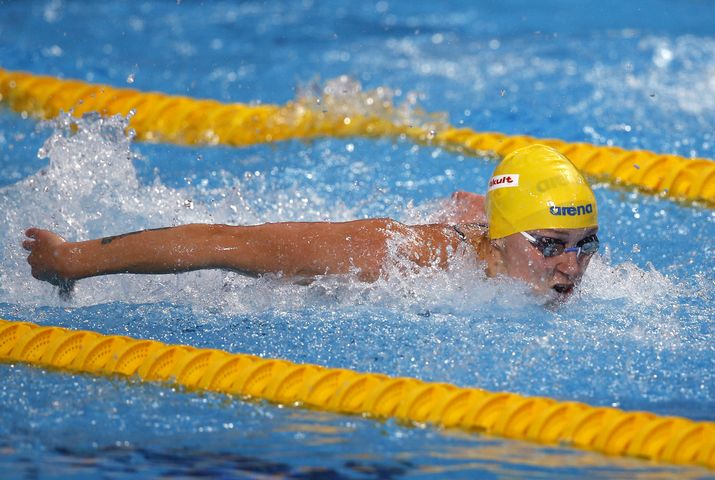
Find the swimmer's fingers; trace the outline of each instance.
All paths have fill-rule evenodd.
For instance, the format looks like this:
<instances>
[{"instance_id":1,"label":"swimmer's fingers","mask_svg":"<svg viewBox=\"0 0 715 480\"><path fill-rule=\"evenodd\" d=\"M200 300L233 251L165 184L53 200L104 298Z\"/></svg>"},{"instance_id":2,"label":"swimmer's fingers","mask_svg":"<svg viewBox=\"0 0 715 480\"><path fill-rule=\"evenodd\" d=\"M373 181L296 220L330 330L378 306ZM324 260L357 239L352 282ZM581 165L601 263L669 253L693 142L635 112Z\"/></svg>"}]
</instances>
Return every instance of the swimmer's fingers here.
<instances>
[{"instance_id":1,"label":"swimmer's fingers","mask_svg":"<svg viewBox=\"0 0 715 480\"><path fill-rule=\"evenodd\" d=\"M27 239L22 242L22 247L28 251L32 251L36 244L35 240L29 240L32 239L36 239L39 229L32 227L34 228L29 228L24 232L26 237L29 237L30 239Z\"/></svg>"},{"instance_id":2,"label":"swimmer's fingers","mask_svg":"<svg viewBox=\"0 0 715 480\"><path fill-rule=\"evenodd\" d=\"M38 246L45 244L54 245L61 243L65 241L62 237L48 230L32 227L25 230L25 236L30 237L22 242L23 248L29 251L31 251Z\"/></svg>"},{"instance_id":3,"label":"swimmer's fingers","mask_svg":"<svg viewBox=\"0 0 715 480\"><path fill-rule=\"evenodd\" d=\"M42 229L35 227L30 227L24 231L26 237L33 239L39 239L44 237L48 235L55 235L51 231Z\"/></svg>"},{"instance_id":4,"label":"swimmer's fingers","mask_svg":"<svg viewBox=\"0 0 715 480\"><path fill-rule=\"evenodd\" d=\"M42 229L35 227L31 227L25 230L25 236L30 238L39 240L44 239L55 239L61 241L65 240L59 235L49 230Z\"/></svg>"}]
</instances>

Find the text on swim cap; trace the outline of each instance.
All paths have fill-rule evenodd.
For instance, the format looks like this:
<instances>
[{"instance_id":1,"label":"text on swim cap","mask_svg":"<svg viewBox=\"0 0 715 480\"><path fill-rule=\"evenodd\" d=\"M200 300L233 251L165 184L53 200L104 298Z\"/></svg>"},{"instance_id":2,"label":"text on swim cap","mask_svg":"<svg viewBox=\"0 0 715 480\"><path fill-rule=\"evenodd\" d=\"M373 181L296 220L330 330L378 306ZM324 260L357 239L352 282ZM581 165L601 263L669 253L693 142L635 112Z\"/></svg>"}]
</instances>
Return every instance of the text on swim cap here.
<instances>
[{"instance_id":1,"label":"text on swim cap","mask_svg":"<svg viewBox=\"0 0 715 480\"><path fill-rule=\"evenodd\" d=\"M494 176L489 180L488 187L488 192L499 188L511 187L515 187L519 185L519 174L506 174L502 175L498 175Z\"/></svg>"},{"instance_id":2,"label":"text on swim cap","mask_svg":"<svg viewBox=\"0 0 715 480\"><path fill-rule=\"evenodd\" d=\"M549 211L551 215L560 216L578 216L587 214L591 214L593 211L593 207L591 203L587 204L574 206L550 206Z\"/></svg>"}]
</instances>

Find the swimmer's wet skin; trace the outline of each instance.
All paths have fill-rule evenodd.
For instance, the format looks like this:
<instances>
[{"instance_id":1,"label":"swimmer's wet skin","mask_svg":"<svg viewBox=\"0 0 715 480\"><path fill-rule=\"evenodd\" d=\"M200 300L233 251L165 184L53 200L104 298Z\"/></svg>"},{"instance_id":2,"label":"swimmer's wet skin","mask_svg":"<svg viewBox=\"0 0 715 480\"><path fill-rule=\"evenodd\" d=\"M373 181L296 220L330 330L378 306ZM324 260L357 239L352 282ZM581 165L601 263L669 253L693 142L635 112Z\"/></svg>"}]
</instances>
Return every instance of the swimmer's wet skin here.
<instances>
[{"instance_id":1,"label":"swimmer's wet skin","mask_svg":"<svg viewBox=\"0 0 715 480\"><path fill-rule=\"evenodd\" d=\"M67 242L55 233L37 228L28 228L23 247L30 252L28 259L34 277L61 286L86 277L119 273L161 274L215 268L232 270L251 275L275 273L291 277L310 277L329 274L352 274L362 281L373 281L383 275L389 262L409 260L415 267L448 267L451 255L475 255L482 261L489 276L504 275L525 281L538 293L554 292L565 299L579 282L593 254L598 250L596 200L588 184L568 159L551 148L541 145L532 145L512 152L499 164L489 182L486 203L488 226L479 225L475 218L456 219L460 224L405 225L389 219L370 219L347 222L292 222L245 226L195 224L133 232L80 242ZM390 256L388 243L399 238L398 259Z\"/></svg>"}]
</instances>

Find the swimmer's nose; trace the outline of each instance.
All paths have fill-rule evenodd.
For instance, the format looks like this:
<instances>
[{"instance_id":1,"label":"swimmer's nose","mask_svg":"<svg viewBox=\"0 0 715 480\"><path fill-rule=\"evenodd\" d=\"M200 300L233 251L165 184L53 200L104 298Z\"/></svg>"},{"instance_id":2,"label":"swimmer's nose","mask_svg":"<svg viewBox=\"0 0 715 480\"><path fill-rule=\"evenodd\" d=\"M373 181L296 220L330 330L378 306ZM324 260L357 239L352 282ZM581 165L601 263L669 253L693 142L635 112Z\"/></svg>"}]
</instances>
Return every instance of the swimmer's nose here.
<instances>
[{"instance_id":1,"label":"swimmer's nose","mask_svg":"<svg viewBox=\"0 0 715 480\"><path fill-rule=\"evenodd\" d=\"M559 262L557 266L557 269L571 279L579 278L583 272L584 264L579 261L578 252L566 252L559 257Z\"/></svg>"}]
</instances>

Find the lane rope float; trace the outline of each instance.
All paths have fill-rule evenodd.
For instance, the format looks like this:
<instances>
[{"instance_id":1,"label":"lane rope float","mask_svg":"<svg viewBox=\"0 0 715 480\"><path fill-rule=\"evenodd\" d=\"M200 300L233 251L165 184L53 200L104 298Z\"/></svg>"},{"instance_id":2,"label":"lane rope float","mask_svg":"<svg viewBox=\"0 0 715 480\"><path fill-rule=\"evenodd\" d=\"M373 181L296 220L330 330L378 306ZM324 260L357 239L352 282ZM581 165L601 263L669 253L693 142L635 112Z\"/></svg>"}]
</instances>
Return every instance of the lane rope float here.
<instances>
[{"instance_id":1,"label":"lane rope float","mask_svg":"<svg viewBox=\"0 0 715 480\"><path fill-rule=\"evenodd\" d=\"M542 397L529 397L508 393L493 393L484 390L398 377L304 364L277 359L264 359L254 356L132 338L30 323L0 320L0 362L22 362L37 366L98 375L117 375L182 386L190 390L204 390L345 414L360 414L380 419L393 418L407 422L424 423L540 443L575 447L607 454L634 457L669 463L699 465L715 470L715 423L694 421L677 417L664 417L645 412L630 412L608 407L594 407L578 402L562 402Z\"/></svg>"},{"instance_id":2,"label":"lane rope float","mask_svg":"<svg viewBox=\"0 0 715 480\"><path fill-rule=\"evenodd\" d=\"M76 116L93 111L106 115L126 115L135 112L129 123L139 140L192 145L196 144L242 146L296 139L312 139L322 137L403 137L419 143L469 155L503 157L515 149L536 142L551 146L568 156L581 171L592 178L679 200L699 202L710 208L715 208L715 161L703 158L685 158L681 156L582 143L570 143L555 139L538 139L529 136L475 131L438 122L416 126L401 120L391 105L385 105L380 116L340 110L335 111L298 102L290 102L285 105L266 105L226 104L213 100L202 100L159 93L146 93L135 90L0 69L0 102L25 116L47 119L54 118L61 111L70 111Z\"/></svg>"}]
</instances>

